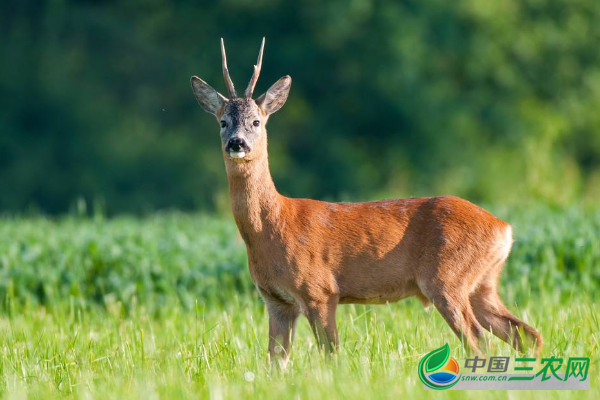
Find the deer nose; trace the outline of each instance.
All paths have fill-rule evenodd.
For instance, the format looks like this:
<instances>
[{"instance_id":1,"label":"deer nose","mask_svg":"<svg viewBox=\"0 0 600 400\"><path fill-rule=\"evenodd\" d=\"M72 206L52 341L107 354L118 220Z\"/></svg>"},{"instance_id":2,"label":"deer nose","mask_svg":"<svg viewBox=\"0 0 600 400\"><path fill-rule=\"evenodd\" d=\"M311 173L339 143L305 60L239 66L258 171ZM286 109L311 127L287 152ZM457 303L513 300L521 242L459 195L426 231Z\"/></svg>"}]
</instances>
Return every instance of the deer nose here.
<instances>
[{"instance_id":1,"label":"deer nose","mask_svg":"<svg viewBox=\"0 0 600 400\"><path fill-rule=\"evenodd\" d=\"M228 151L230 151L239 152L246 149L247 146L244 139L239 137L235 137L230 139L229 140L227 144L226 149Z\"/></svg>"}]
</instances>

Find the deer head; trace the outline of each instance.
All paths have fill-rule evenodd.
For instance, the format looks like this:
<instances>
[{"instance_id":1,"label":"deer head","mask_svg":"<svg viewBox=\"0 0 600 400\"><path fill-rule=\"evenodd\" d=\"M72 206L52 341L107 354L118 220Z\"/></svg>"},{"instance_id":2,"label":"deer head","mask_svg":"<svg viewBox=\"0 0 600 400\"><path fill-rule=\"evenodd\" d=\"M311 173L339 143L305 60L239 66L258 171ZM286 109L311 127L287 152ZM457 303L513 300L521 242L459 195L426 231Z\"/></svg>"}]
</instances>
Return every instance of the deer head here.
<instances>
[{"instance_id":1,"label":"deer head","mask_svg":"<svg viewBox=\"0 0 600 400\"><path fill-rule=\"evenodd\" d=\"M282 77L263 94L255 100L251 98L261 70L265 39L263 38L256 65L254 65L254 71L243 98L237 96L234 85L229 74L223 38L221 41L222 63L224 78L228 89L229 99L222 95L201 79L195 76L191 77L191 84L195 97L202 108L215 116L221 127L220 133L225 162L236 163L247 163L266 155L266 131L265 127L269 116L280 109L286 101L291 85L291 78L287 76Z\"/></svg>"}]
</instances>

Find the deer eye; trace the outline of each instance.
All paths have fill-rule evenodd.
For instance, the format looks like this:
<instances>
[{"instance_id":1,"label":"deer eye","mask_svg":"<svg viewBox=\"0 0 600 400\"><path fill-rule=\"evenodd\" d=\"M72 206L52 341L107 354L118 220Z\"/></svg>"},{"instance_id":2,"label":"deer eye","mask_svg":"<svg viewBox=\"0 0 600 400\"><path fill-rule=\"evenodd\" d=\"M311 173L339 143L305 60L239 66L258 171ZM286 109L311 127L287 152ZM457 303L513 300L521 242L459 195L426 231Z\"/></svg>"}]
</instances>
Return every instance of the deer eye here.
<instances>
[{"instance_id":1,"label":"deer eye","mask_svg":"<svg viewBox=\"0 0 600 400\"><path fill-rule=\"evenodd\" d=\"M253 126L258 127L260 125L260 121L258 120L254 120L253 122Z\"/></svg>"},{"instance_id":2,"label":"deer eye","mask_svg":"<svg viewBox=\"0 0 600 400\"><path fill-rule=\"evenodd\" d=\"M221 128L223 128L227 127L227 122L223 120L221 121L220 122Z\"/></svg>"}]
</instances>

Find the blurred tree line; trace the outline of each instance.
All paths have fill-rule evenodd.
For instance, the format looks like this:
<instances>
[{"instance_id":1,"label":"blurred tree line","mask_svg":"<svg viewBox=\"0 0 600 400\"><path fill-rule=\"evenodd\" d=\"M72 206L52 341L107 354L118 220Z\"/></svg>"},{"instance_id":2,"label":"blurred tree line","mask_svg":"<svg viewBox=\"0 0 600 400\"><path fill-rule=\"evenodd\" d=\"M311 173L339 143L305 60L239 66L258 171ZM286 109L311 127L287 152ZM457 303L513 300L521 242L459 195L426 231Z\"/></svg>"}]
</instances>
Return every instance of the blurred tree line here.
<instances>
[{"instance_id":1,"label":"blurred tree line","mask_svg":"<svg viewBox=\"0 0 600 400\"><path fill-rule=\"evenodd\" d=\"M456 0L334 0L326 1L240 0L208 1L129 0L125 1L21 0L0 3L0 209L11 211L38 209L52 214L68 211L78 198L97 204L108 213L149 211L164 208L213 210L227 207L227 186L216 121L198 107L189 86L189 77L196 74L226 94L221 72L219 38L225 37L232 77L239 88L248 84L262 35L267 38L263 68L256 92L263 92L279 77L289 73L294 81L288 104L269 121L270 167L279 190L286 195L334 200L367 200L384 197L453 194L475 201L494 202L541 201L559 205L576 201L594 202L600 195L600 2L593 0Z\"/></svg>"}]
</instances>

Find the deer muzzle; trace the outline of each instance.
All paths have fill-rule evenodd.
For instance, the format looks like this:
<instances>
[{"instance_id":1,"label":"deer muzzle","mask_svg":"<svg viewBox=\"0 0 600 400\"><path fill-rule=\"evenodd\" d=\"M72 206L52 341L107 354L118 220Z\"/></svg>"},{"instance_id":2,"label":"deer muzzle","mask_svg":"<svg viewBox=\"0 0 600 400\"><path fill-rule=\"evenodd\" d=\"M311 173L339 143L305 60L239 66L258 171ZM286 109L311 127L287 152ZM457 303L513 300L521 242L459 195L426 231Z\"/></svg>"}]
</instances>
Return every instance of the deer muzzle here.
<instances>
[{"instance_id":1,"label":"deer muzzle","mask_svg":"<svg viewBox=\"0 0 600 400\"><path fill-rule=\"evenodd\" d=\"M240 137L234 137L229 139L225 148L225 151L229 154L231 158L242 158L251 150L244 139Z\"/></svg>"}]
</instances>

